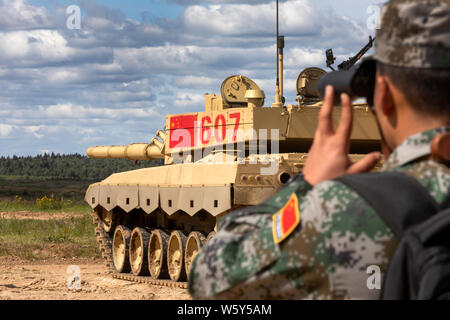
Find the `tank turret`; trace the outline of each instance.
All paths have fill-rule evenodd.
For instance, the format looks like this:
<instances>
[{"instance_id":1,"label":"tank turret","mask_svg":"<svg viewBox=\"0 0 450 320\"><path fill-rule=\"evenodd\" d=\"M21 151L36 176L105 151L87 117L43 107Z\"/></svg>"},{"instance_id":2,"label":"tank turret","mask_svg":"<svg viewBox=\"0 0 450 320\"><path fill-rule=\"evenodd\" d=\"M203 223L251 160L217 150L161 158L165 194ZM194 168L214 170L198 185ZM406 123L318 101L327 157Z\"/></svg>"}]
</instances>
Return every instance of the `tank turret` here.
<instances>
[{"instance_id":1,"label":"tank turret","mask_svg":"<svg viewBox=\"0 0 450 320\"><path fill-rule=\"evenodd\" d=\"M274 139L278 140L279 153L294 152L307 152L314 136L321 104L316 87L317 80L326 72L318 68L310 68L301 72L298 78L297 83L299 97L297 105L289 105L281 107L263 107L266 94L250 79L241 75L228 77L222 84L221 95L205 94L205 111L193 113L170 115L166 116L165 132L158 131L157 138L153 138L150 144L140 143L135 143L128 146L100 146L89 148L87 152L88 156L95 158L124 158L132 160L149 160L166 158L166 164L173 163L174 157L178 159L193 159L197 161L204 157L207 150L225 149L230 150L230 145L240 145L242 152L249 148L245 144L262 140L270 142ZM351 149L353 153L365 153L378 147L380 138L374 117L365 104L354 104L354 126L351 138ZM340 107L336 107L334 118L336 125L340 117Z\"/></svg>"}]
</instances>

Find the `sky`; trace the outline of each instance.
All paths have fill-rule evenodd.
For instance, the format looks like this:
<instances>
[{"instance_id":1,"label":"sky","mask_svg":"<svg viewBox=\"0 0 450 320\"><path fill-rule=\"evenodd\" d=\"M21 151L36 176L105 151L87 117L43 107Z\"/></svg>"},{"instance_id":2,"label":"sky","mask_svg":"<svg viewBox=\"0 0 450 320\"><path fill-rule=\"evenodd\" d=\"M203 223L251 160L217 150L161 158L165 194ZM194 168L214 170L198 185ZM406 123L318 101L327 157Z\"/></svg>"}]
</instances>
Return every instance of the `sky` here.
<instances>
[{"instance_id":1,"label":"sky","mask_svg":"<svg viewBox=\"0 0 450 320\"><path fill-rule=\"evenodd\" d=\"M88 147L98 145L124 145L136 142L149 142L157 131L164 128L166 115L190 112L204 111L204 93L220 93L221 82L230 75L241 74L252 78L266 93L266 107L274 100L276 70L275 23L275 2L268 0L77 0L0 0L0 156L26 156L51 152L64 154L85 152ZM325 50L332 47L338 63L357 53L375 33L373 23L377 8L384 0L280 0L280 34L285 35L285 101L294 105L296 97L295 82L300 71L307 67L325 67ZM74 11L66 10L75 4L80 10L79 29L73 17Z\"/></svg>"}]
</instances>

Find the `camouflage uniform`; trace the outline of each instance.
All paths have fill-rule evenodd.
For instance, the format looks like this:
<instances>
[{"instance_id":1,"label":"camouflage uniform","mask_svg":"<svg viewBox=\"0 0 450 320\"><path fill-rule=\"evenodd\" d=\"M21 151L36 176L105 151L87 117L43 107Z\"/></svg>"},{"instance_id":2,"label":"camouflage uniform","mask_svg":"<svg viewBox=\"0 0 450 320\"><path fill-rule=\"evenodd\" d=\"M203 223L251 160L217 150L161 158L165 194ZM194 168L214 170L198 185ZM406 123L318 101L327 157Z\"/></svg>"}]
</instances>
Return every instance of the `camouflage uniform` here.
<instances>
[{"instance_id":1,"label":"camouflage uniform","mask_svg":"<svg viewBox=\"0 0 450 320\"><path fill-rule=\"evenodd\" d=\"M221 219L218 226L219 232L199 253L192 264L189 280L189 291L194 298L252 299L379 299L380 290L367 288L368 267L376 264L384 272L398 242L393 233L378 216L372 207L354 191L338 181L326 181L312 187L299 174L277 194L258 206L248 207L234 212ZM375 58L385 63L403 67L450 68L450 11L449 0L392 0L382 10L382 25L388 26L377 32L377 37ZM439 133L450 131L450 127L443 127L413 135L396 148L387 160L382 170L403 172L419 181L439 204L450 204L450 168L429 159L431 139ZM276 216L293 197L297 197L300 221L286 239L276 243Z\"/></svg>"},{"instance_id":2,"label":"camouflage uniform","mask_svg":"<svg viewBox=\"0 0 450 320\"><path fill-rule=\"evenodd\" d=\"M378 299L381 290L369 290L366 283L369 276L366 269L372 265L378 265L384 271L398 241L393 234L370 206L351 189L336 181L325 181L313 188L299 175L275 196L260 205L239 210L221 219L219 226L220 231L198 255L193 264L189 284L190 293L196 298L253 299L306 299L310 298L329 299ZM412 135L396 149L384 165L383 170L402 172L415 178L426 188L438 203L450 203L450 168L430 160L420 160L430 154L430 141L438 133L450 130L450 126ZM298 196L301 219L301 223L289 237L278 245L274 242L272 232L273 224L272 215L283 207L293 192Z\"/></svg>"}]
</instances>

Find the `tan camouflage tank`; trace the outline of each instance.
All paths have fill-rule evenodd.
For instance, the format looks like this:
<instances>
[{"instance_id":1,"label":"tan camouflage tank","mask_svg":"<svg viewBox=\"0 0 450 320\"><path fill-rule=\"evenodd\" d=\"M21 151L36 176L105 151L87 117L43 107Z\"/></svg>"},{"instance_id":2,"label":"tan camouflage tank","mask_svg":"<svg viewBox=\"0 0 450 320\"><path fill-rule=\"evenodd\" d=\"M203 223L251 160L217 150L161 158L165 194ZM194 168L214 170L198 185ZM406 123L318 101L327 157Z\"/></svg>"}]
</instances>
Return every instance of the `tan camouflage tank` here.
<instances>
[{"instance_id":1,"label":"tan camouflage tank","mask_svg":"<svg viewBox=\"0 0 450 320\"><path fill-rule=\"evenodd\" d=\"M264 107L265 94L253 80L241 75L230 76L222 83L221 94L205 94L205 110L194 113L167 115L164 130L158 131L150 143L138 143L127 146L103 146L88 148L87 155L94 158L126 158L132 160L164 159L164 166L149 168L114 174L102 181L91 185L87 191L85 199L93 209L99 245L107 264L114 276L118 278L162 285L185 287L191 263L199 249L215 234L218 218L239 207L255 205L274 194L292 177L301 172L316 129L321 103L317 90L317 82L326 71L318 68L309 68L301 72L297 80L298 103L285 105L283 101L282 50L279 54L279 79L277 85L275 102L269 107ZM351 138L351 157L356 160L368 152L379 149L380 138L375 120L367 105L355 103L353 131ZM336 126L340 116L340 108L336 107L334 118Z\"/></svg>"}]
</instances>

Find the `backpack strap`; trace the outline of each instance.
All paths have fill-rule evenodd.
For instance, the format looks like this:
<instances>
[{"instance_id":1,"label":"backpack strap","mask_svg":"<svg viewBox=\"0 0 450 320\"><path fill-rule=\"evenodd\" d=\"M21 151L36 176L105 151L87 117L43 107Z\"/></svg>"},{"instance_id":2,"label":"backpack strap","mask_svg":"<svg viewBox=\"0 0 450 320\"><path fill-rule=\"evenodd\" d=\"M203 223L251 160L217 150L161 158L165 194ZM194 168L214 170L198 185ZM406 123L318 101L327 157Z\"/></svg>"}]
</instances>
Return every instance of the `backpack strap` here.
<instances>
[{"instance_id":1,"label":"backpack strap","mask_svg":"<svg viewBox=\"0 0 450 320\"><path fill-rule=\"evenodd\" d=\"M395 172L384 172L380 173L368 173L343 176L335 180L342 183L357 192L377 213L384 222L394 233L399 239L407 228L426 220L440 210L439 206L429 193L418 181L411 177L401 173Z\"/></svg>"}]
</instances>

